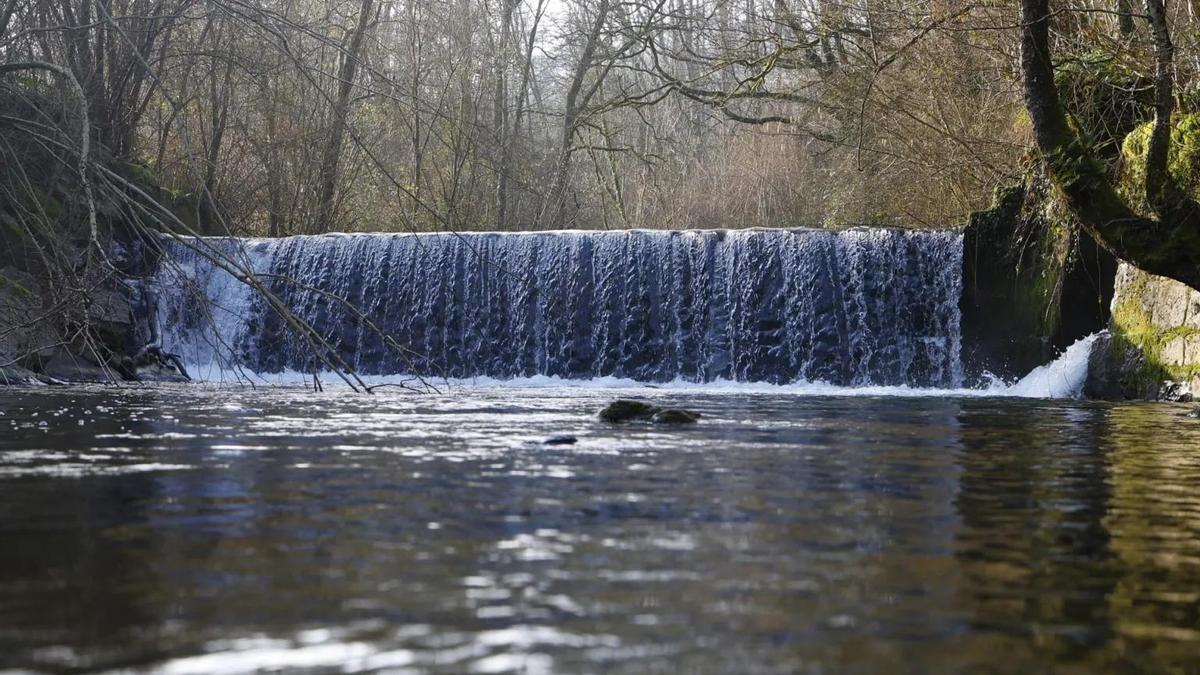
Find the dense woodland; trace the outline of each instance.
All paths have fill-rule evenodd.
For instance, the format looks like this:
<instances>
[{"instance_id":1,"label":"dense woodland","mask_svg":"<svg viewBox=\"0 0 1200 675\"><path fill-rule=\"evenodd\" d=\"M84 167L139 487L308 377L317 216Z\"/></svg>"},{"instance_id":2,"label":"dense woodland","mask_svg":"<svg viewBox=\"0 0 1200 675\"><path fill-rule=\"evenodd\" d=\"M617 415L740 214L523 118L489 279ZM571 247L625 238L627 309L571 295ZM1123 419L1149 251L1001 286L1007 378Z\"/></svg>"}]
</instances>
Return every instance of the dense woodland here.
<instances>
[{"instance_id":1,"label":"dense woodland","mask_svg":"<svg viewBox=\"0 0 1200 675\"><path fill-rule=\"evenodd\" d=\"M1098 161L1105 178L1121 181L1125 136L1164 110L1157 89L1174 105L1166 119L1190 119L1200 58L1197 3L1066 0L1053 3L880 0L411 0L0 0L0 153L9 232L32 234L31 220L54 218L63 199L40 199L49 170L56 190L89 202L73 219L95 225L105 189L166 202L189 230L271 235L348 230L388 231L654 227L658 228L873 224L953 226L989 203L994 187L1017 181L1028 167L1039 117L1027 113L1030 67L1022 68L1021 40L1047 26L1046 55L1079 150ZM1178 169L1191 163L1187 138L1178 137L1185 154L1170 161ZM1138 195L1131 208L1154 209Z\"/></svg>"},{"instance_id":2,"label":"dense woodland","mask_svg":"<svg viewBox=\"0 0 1200 675\"><path fill-rule=\"evenodd\" d=\"M200 229L277 235L342 230L700 227L875 223L945 226L988 204L992 188L1015 177L1030 140L1018 76L1018 9L1011 3L785 0L251 0L1 0L0 54L5 100L33 94L60 99L57 141L77 145L77 90L84 97L93 142L162 185L179 203L191 202ZM1146 22L1127 8L1091 3L1064 4L1056 25L1077 69L1117 67L1149 76ZM7 138L47 121L3 118ZM1174 7L1180 35L1189 34L1191 8ZM7 166L23 164L12 140L1 152Z\"/></svg>"}]
</instances>

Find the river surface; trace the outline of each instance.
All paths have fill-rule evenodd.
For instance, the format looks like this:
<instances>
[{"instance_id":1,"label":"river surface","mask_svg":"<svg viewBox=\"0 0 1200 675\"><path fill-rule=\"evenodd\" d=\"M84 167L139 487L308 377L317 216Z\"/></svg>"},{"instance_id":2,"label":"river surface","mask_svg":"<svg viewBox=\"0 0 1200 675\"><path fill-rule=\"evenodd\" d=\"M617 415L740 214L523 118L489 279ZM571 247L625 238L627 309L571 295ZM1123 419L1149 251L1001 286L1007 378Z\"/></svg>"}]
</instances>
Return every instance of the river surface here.
<instances>
[{"instance_id":1,"label":"river surface","mask_svg":"<svg viewBox=\"0 0 1200 675\"><path fill-rule=\"evenodd\" d=\"M0 389L0 670L225 673L262 669L323 672L546 673L1200 672L1200 420L1186 417L1187 406L968 397L817 396L776 390L465 386L426 396L386 388L374 396L290 388L209 387ZM602 424L594 415L605 401L630 394L704 413L695 427ZM575 445L542 444L559 433L578 437Z\"/></svg>"}]
</instances>

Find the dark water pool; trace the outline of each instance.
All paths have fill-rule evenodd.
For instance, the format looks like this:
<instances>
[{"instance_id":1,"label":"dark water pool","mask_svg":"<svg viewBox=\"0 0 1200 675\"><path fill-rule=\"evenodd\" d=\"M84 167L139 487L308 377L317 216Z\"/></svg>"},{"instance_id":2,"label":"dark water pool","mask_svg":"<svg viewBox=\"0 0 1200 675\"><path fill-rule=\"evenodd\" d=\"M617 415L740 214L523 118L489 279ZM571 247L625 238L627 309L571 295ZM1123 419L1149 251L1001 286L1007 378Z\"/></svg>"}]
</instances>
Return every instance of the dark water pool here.
<instances>
[{"instance_id":1,"label":"dark water pool","mask_svg":"<svg viewBox=\"0 0 1200 675\"><path fill-rule=\"evenodd\" d=\"M183 388L0 390L0 668L63 672L124 669L186 673L285 671L788 673L958 672L985 673L1200 672L1200 420L1185 417L1186 407L981 398L882 398L645 389L635 393L702 411L706 419L695 428L611 427L593 420L601 403L629 390L492 387L421 397L391 390L374 397L284 389ZM565 432L580 439L572 446L542 446L544 437Z\"/></svg>"}]
</instances>

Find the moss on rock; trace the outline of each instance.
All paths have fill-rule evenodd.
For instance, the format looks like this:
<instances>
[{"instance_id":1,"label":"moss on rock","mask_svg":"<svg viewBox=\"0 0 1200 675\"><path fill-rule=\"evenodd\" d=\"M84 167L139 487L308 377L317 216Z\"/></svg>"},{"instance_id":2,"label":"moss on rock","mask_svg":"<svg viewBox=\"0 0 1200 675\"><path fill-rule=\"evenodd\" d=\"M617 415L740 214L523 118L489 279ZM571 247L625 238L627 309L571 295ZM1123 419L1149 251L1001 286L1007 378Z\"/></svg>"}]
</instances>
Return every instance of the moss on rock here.
<instances>
[{"instance_id":1,"label":"moss on rock","mask_svg":"<svg viewBox=\"0 0 1200 675\"><path fill-rule=\"evenodd\" d=\"M598 415L601 420L612 423L619 423L633 421L649 421L658 424L689 424L697 422L700 418L700 414L682 409L664 408L642 401L630 399L617 399L603 408Z\"/></svg>"},{"instance_id":2,"label":"moss on rock","mask_svg":"<svg viewBox=\"0 0 1200 675\"><path fill-rule=\"evenodd\" d=\"M1200 394L1200 293L1172 280L1154 276L1128 265L1123 265L1117 279L1109 337L1094 347L1086 394L1093 398L1116 399L1148 399L1169 398L1168 393L1190 391Z\"/></svg>"},{"instance_id":3,"label":"moss on rock","mask_svg":"<svg viewBox=\"0 0 1200 675\"><path fill-rule=\"evenodd\" d=\"M1179 191L1194 199L1200 199L1200 114L1188 114L1178 117L1172 129L1168 155L1168 175ZM1145 198L1146 186L1146 156L1154 122L1147 122L1137 127L1125 137L1121 149L1121 164L1118 189L1122 197L1132 206L1144 214L1148 214L1150 210Z\"/></svg>"},{"instance_id":4,"label":"moss on rock","mask_svg":"<svg viewBox=\"0 0 1200 675\"><path fill-rule=\"evenodd\" d=\"M964 236L964 289L961 303L964 364L970 376L979 377L985 372L1007 379L1015 378L1044 363L1079 338L1105 327L1117 262L1076 226L1044 174L1032 168L1021 185L996 190L992 209L973 214Z\"/></svg>"}]
</instances>

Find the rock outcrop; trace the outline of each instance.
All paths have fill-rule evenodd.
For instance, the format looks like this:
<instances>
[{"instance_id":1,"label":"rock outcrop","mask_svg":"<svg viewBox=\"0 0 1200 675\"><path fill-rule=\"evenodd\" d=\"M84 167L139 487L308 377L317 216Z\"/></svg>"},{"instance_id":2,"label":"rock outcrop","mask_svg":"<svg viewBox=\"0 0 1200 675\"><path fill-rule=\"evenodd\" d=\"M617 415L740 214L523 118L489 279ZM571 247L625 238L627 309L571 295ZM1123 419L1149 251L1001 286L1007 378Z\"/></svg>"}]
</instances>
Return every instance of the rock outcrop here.
<instances>
[{"instance_id":1,"label":"rock outcrop","mask_svg":"<svg viewBox=\"0 0 1200 675\"><path fill-rule=\"evenodd\" d=\"M1010 382L1052 359L1077 340L1102 329L1107 323L1117 261L1074 225L1043 175L1032 168L1021 185L996 191L991 209L973 214L964 234L962 316L962 358L969 385L980 381L984 371Z\"/></svg>"},{"instance_id":2,"label":"rock outcrop","mask_svg":"<svg viewBox=\"0 0 1200 675\"><path fill-rule=\"evenodd\" d=\"M43 300L46 296L44 286L34 275L11 266L0 267L0 367L29 367L19 361L47 350L51 350L62 341L47 310L43 306Z\"/></svg>"},{"instance_id":3,"label":"rock outcrop","mask_svg":"<svg viewBox=\"0 0 1200 675\"><path fill-rule=\"evenodd\" d=\"M1084 393L1090 398L1113 400L1140 399L1190 401L1194 395L1200 395L1200 292L1178 282L1149 274L1123 263L1117 274L1109 332L1095 343L1089 361L1089 374Z\"/></svg>"},{"instance_id":4,"label":"rock outcrop","mask_svg":"<svg viewBox=\"0 0 1200 675\"><path fill-rule=\"evenodd\" d=\"M62 299L49 292L47 282L38 275L9 265L0 268L0 385L5 384L135 381L184 381L188 379L181 365L152 345L146 347L147 338L139 330L128 296L137 293L116 276L98 280Z\"/></svg>"}]
</instances>

